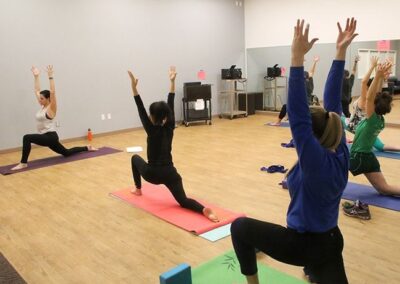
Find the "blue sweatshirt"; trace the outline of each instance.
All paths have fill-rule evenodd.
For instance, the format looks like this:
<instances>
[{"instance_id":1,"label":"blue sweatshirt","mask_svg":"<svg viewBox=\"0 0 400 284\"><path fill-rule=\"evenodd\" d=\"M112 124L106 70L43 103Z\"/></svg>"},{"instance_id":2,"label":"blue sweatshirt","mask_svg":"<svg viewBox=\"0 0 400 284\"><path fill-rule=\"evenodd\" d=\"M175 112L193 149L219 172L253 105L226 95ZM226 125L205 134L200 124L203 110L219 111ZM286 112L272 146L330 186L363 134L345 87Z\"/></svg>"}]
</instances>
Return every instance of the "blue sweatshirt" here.
<instances>
[{"instance_id":1,"label":"blue sweatshirt","mask_svg":"<svg viewBox=\"0 0 400 284\"><path fill-rule=\"evenodd\" d=\"M287 226L299 232L325 232L337 226L340 199L348 180L349 160L349 152L346 145L344 131L341 142L335 152L330 151L322 146L313 134L311 116L304 86L304 67L291 67L290 71L287 107L291 130L298 157L298 162L290 172L287 181L291 200L287 214ZM344 61L334 61L331 67L324 90L324 106L327 111L336 112L339 116L342 112L341 105L341 98L344 67Z\"/></svg>"}]
</instances>

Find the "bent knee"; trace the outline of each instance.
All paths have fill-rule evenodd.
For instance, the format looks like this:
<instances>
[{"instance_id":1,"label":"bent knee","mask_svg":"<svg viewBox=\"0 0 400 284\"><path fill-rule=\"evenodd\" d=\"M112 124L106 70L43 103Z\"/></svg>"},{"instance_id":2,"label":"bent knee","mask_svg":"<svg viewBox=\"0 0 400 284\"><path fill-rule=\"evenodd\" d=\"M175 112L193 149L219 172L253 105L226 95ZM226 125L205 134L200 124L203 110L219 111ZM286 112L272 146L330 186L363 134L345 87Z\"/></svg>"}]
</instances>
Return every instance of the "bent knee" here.
<instances>
[{"instance_id":1,"label":"bent knee","mask_svg":"<svg viewBox=\"0 0 400 284\"><path fill-rule=\"evenodd\" d=\"M132 156L131 159L132 162L138 159L139 157L140 159L140 156L136 154Z\"/></svg>"},{"instance_id":2,"label":"bent knee","mask_svg":"<svg viewBox=\"0 0 400 284\"><path fill-rule=\"evenodd\" d=\"M238 218L232 222L230 230L232 235L237 235L244 230L245 226L246 228L247 219L246 217L240 217Z\"/></svg>"},{"instance_id":3,"label":"bent knee","mask_svg":"<svg viewBox=\"0 0 400 284\"><path fill-rule=\"evenodd\" d=\"M23 142L29 142L30 140L30 134L27 134L23 136Z\"/></svg>"}]
</instances>

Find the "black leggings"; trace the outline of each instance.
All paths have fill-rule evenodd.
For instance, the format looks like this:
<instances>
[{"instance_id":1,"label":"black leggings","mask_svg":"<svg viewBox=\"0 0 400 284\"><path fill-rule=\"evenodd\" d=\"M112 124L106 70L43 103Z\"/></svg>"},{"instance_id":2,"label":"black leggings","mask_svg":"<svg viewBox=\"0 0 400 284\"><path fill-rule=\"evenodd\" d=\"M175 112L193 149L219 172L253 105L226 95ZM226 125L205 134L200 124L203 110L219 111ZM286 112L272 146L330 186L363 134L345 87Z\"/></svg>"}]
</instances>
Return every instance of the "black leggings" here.
<instances>
[{"instance_id":1,"label":"black leggings","mask_svg":"<svg viewBox=\"0 0 400 284\"><path fill-rule=\"evenodd\" d=\"M242 274L247 275L254 275L257 271L255 247L271 257L279 261L293 265L300 266L304 266L315 278L318 283L344 284L348 283L345 272L342 255L343 245L343 238L338 226L324 233L298 233L297 231L278 225L249 218L243 217L235 220L231 226L231 232L233 245L241 267Z\"/></svg>"},{"instance_id":2,"label":"black leggings","mask_svg":"<svg viewBox=\"0 0 400 284\"><path fill-rule=\"evenodd\" d=\"M346 118L350 118L351 114L349 110L349 108L350 102L342 100L342 102L341 100L343 114L344 114Z\"/></svg>"},{"instance_id":3,"label":"black leggings","mask_svg":"<svg viewBox=\"0 0 400 284\"><path fill-rule=\"evenodd\" d=\"M163 166L153 166L148 164L138 155L133 155L131 161L133 176L136 188L141 188L141 176L147 181L153 184L164 184L169 190L172 194L176 201L183 207L194 211L199 213L203 213L204 206L194 200L187 197L184 191L183 187L182 178L178 173L175 167L171 165Z\"/></svg>"},{"instance_id":4,"label":"black leggings","mask_svg":"<svg viewBox=\"0 0 400 284\"><path fill-rule=\"evenodd\" d=\"M278 117L279 117L280 121L281 120L285 117L287 112L286 108L286 104L285 104L283 105L282 106L282 107Z\"/></svg>"},{"instance_id":5,"label":"black leggings","mask_svg":"<svg viewBox=\"0 0 400 284\"><path fill-rule=\"evenodd\" d=\"M49 132L42 134L30 134L24 135L23 140L23 147L22 154L21 163L27 163L28 159L31 149L31 143L33 143L42 146L46 146L55 152L62 155L66 157L74 154L79 152L88 151L87 147L76 147L69 149L67 149L59 142L59 138L56 132L52 131L53 132Z\"/></svg>"}]
</instances>

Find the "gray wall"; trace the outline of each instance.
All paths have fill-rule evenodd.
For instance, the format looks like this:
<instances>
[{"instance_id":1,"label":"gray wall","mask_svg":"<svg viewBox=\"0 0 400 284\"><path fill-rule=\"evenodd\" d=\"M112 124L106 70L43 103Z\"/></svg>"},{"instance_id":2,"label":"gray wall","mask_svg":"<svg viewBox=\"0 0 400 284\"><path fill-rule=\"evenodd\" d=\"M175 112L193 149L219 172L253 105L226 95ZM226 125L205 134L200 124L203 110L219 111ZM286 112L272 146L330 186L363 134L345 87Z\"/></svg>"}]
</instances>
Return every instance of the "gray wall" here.
<instances>
[{"instance_id":1,"label":"gray wall","mask_svg":"<svg viewBox=\"0 0 400 284\"><path fill-rule=\"evenodd\" d=\"M0 33L2 40L0 47L0 64L2 68L0 110L0 150L20 146L23 134L36 132L34 116L39 107L33 93L33 80L30 70L32 64L43 68L47 64L54 64L58 106L57 120L61 124L57 131L62 139L85 135L87 128L91 127L94 133L99 133L141 126L132 97L126 69L132 69L139 79L139 90L146 105L157 100L165 99L168 88L168 69L171 64L177 66L177 96L175 104L177 119L181 119L182 82L197 80L197 71L203 69L208 74L205 83L213 83L213 112L218 113L218 90L220 83L220 69L235 64L244 68L244 8L236 6L234 0L73 0L65 1L43 0L0 0ZM111 113L112 120L101 121L101 113ZM42 89L49 87L44 73L41 77Z\"/></svg>"},{"instance_id":2,"label":"gray wall","mask_svg":"<svg viewBox=\"0 0 400 284\"><path fill-rule=\"evenodd\" d=\"M278 47L255 48L247 49L247 65L248 87L248 91L256 91L263 92L264 77L267 71L267 67L270 67L278 63L280 66L284 66L287 70L287 76L289 75L290 57L291 51L289 46L282 46ZM333 59L335 55L335 43L330 43L328 44L316 44L306 56L305 70L309 70L311 66L313 58L316 55L320 56L320 60L317 65L314 77L314 93L321 99L323 95L323 90L327 75ZM376 49L376 42L354 42L348 50L346 57L346 69L351 70L354 58L357 54L357 49ZM360 84L361 80L356 79L353 87L352 94L354 96L359 96L360 92ZM397 62L399 61L400 41L396 40L391 42L391 50L397 50ZM400 78L400 67L398 63L396 66L396 75Z\"/></svg>"}]
</instances>

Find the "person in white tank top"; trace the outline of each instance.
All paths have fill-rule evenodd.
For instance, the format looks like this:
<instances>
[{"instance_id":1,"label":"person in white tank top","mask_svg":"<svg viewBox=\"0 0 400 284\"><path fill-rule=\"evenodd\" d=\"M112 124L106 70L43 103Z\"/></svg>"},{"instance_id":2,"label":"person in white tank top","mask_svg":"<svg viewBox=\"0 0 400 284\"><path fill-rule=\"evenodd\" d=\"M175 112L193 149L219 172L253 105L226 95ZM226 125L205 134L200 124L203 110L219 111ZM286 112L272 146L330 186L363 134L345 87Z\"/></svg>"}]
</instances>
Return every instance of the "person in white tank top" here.
<instances>
[{"instance_id":1,"label":"person in white tank top","mask_svg":"<svg viewBox=\"0 0 400 284\"><path fill-rule=\"evenodd\" d=\"M37 127L39 134L30 134L24 135L23 140L22 158L19 164L12 168L12 170L18 170L28 167L27 161L31 150L31 143L48 147L55 152L64 156L69 156L73 154L85 151L94 151L98 150L90 145L82 147L75 147L67 150L59 141L59 138L55 129L54 119L57 112L57 102L55 93L55 87L53 66L49 65L46 69L48 75L50 86L50 90L46 90L40 91L40 79L39 81L40 70L33 66L31 70L34 76L35 94L39 104L41 105L41 109L36 113Z\"/></svg>"},{"instance_id":2,"label":"person in white tank top","mask_svg":"<svg viewBox=\"0 0 400 284\"><path fill-rule=\"evenodd\" d=\"M53 119L49 119L47 116L47 112L49 108L50 107L47 107L43 106L41 110L38 111L36 115L37 125L37 129L40 134L43 134L51 131L55 131L55 124Z\"/></svg>"}]
</instances>

